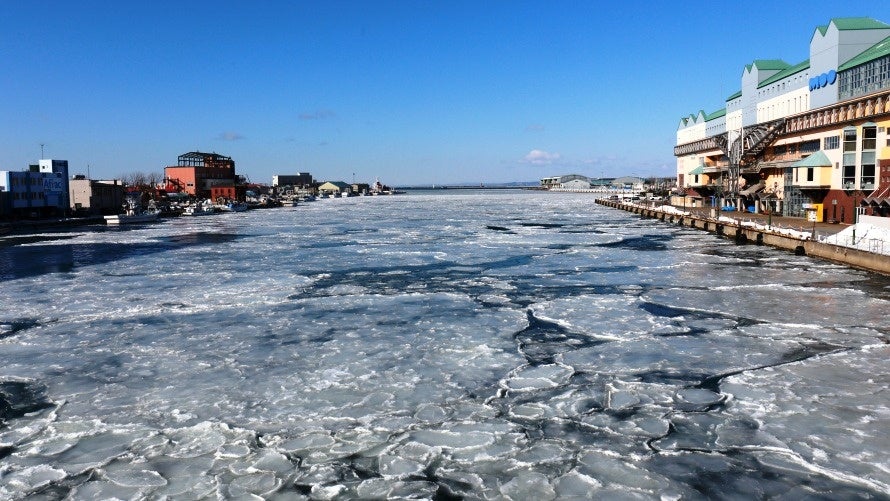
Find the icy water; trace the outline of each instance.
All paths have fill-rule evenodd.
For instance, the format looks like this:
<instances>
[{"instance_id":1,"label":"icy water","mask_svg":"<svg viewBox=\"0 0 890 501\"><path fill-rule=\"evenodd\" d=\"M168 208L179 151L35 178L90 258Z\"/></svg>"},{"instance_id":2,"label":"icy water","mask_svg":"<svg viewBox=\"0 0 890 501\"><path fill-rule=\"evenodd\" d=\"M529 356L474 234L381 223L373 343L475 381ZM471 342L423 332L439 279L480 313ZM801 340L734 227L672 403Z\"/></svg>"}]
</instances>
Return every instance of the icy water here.
<instances>
[{"instance_id":1,"label":"icy water","mask_svg":"<svg viewBox=\"0 0 890 501\"><path fill-rule=\"evenodd\" d=\"M763 247L734 245L731 241L595 205L592 196L514 191L486 191L322 200L299 207L176 220L142 226L0 238L0 499L363 499L386 498L465 499L890 499L889 279Z\"/></svg>"}]
</instances>

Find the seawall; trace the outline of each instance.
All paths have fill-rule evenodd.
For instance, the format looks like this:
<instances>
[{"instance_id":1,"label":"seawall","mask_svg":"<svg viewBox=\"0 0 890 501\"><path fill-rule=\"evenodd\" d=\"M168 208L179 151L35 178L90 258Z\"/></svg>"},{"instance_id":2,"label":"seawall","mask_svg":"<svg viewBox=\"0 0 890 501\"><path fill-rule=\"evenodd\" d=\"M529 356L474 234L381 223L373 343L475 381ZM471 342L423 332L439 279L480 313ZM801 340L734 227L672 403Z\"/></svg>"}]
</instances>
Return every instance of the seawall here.
<instances>
[{"instance_id":1,"label":"seawall","mask_svg":"<svg viewBox=\"0 0 890 501\"><path fill-rule=\"evenodd\" d=\"M767 230L748 227L694 214L678 214L612 200L596 199L598 204L638 214L642 217L656 219L669 223L704 230L731 239L740 244L766 245L803 255L824 259L862 269L890 275L890 256L868 252L856 249L805 239L801 239Z\"/></svg>"}]
</instances>

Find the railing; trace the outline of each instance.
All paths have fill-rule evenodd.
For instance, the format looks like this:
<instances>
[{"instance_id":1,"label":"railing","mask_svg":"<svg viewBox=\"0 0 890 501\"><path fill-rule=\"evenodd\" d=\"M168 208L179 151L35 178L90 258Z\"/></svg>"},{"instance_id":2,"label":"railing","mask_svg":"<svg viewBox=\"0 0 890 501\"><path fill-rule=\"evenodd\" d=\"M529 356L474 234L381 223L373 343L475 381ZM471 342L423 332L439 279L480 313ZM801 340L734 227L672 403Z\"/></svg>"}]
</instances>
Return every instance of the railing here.
<instances>
[{"instance_id":1,"label":"railing","mask_svg":"<svg viewBox=\"0 0 890 501\"><path fill-rule=\"evenodd\" d=\"M845 238L837 238L835 242L831 242L836 245L844 247L852 248L877 254L886 254L890 253L890 248L887 248L885 240L873 238L856 238L852 236L849 236Z\"/></svg>"}]
</instances>

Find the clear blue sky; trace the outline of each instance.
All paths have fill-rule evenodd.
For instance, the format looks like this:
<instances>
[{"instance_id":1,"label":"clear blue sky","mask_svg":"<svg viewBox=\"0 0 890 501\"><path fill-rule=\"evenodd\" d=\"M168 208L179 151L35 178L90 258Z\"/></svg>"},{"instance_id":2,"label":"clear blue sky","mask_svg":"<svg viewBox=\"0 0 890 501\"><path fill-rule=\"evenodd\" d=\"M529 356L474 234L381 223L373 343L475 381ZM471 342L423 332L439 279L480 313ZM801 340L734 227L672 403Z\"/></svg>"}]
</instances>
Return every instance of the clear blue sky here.
<instances>
[{"instance_id":1,"label":"clear blue sky","mask_svg":"<svg viewBox=\"0 0 890 501\"><path fill-rule=\"evenodd\" d=\"M728 2L428 1L164 2L6 0L0 18L0 170L20 170L39 159L42 143L47 158L68 159L73 173L90 173L93 178L112 178L130 172L161 172L185 151L214 151L234 158L237 171L255 182L270 183L272 175L309 171L320 180L381 181L393 185L524 181L557 174L671 176L676 172L672 150L679 118L704 108L707 113L723 107L725 98L739 89L743 66L755 59L783 59L793 65L807 58L812 30L834 17L868 16L890 23L890 4L872 3L852 8L873 10L849 12L836 2Z\"/></svg>"}]
</instances>

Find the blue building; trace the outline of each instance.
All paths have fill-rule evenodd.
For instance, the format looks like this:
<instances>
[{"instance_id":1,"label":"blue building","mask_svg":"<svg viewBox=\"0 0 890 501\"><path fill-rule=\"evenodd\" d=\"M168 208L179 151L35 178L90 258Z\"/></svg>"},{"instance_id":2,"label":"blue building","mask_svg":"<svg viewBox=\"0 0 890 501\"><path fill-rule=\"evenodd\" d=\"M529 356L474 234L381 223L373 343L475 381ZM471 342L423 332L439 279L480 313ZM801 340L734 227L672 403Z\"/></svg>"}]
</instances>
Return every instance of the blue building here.
<instances>
[{"instance_id":1,"label":"blue building","mask_svg":"<svg viewBox=\"0 0 890 501\"><path fill-rule=\"evenodd\" d=\"M3 195L0 199L0 215L11 217L36 217L65 216L70 209L69 195L68 160L41 159L37 165L32 165L25 171L0 171L0 191Z\"/></svg>"}]
</instances>

